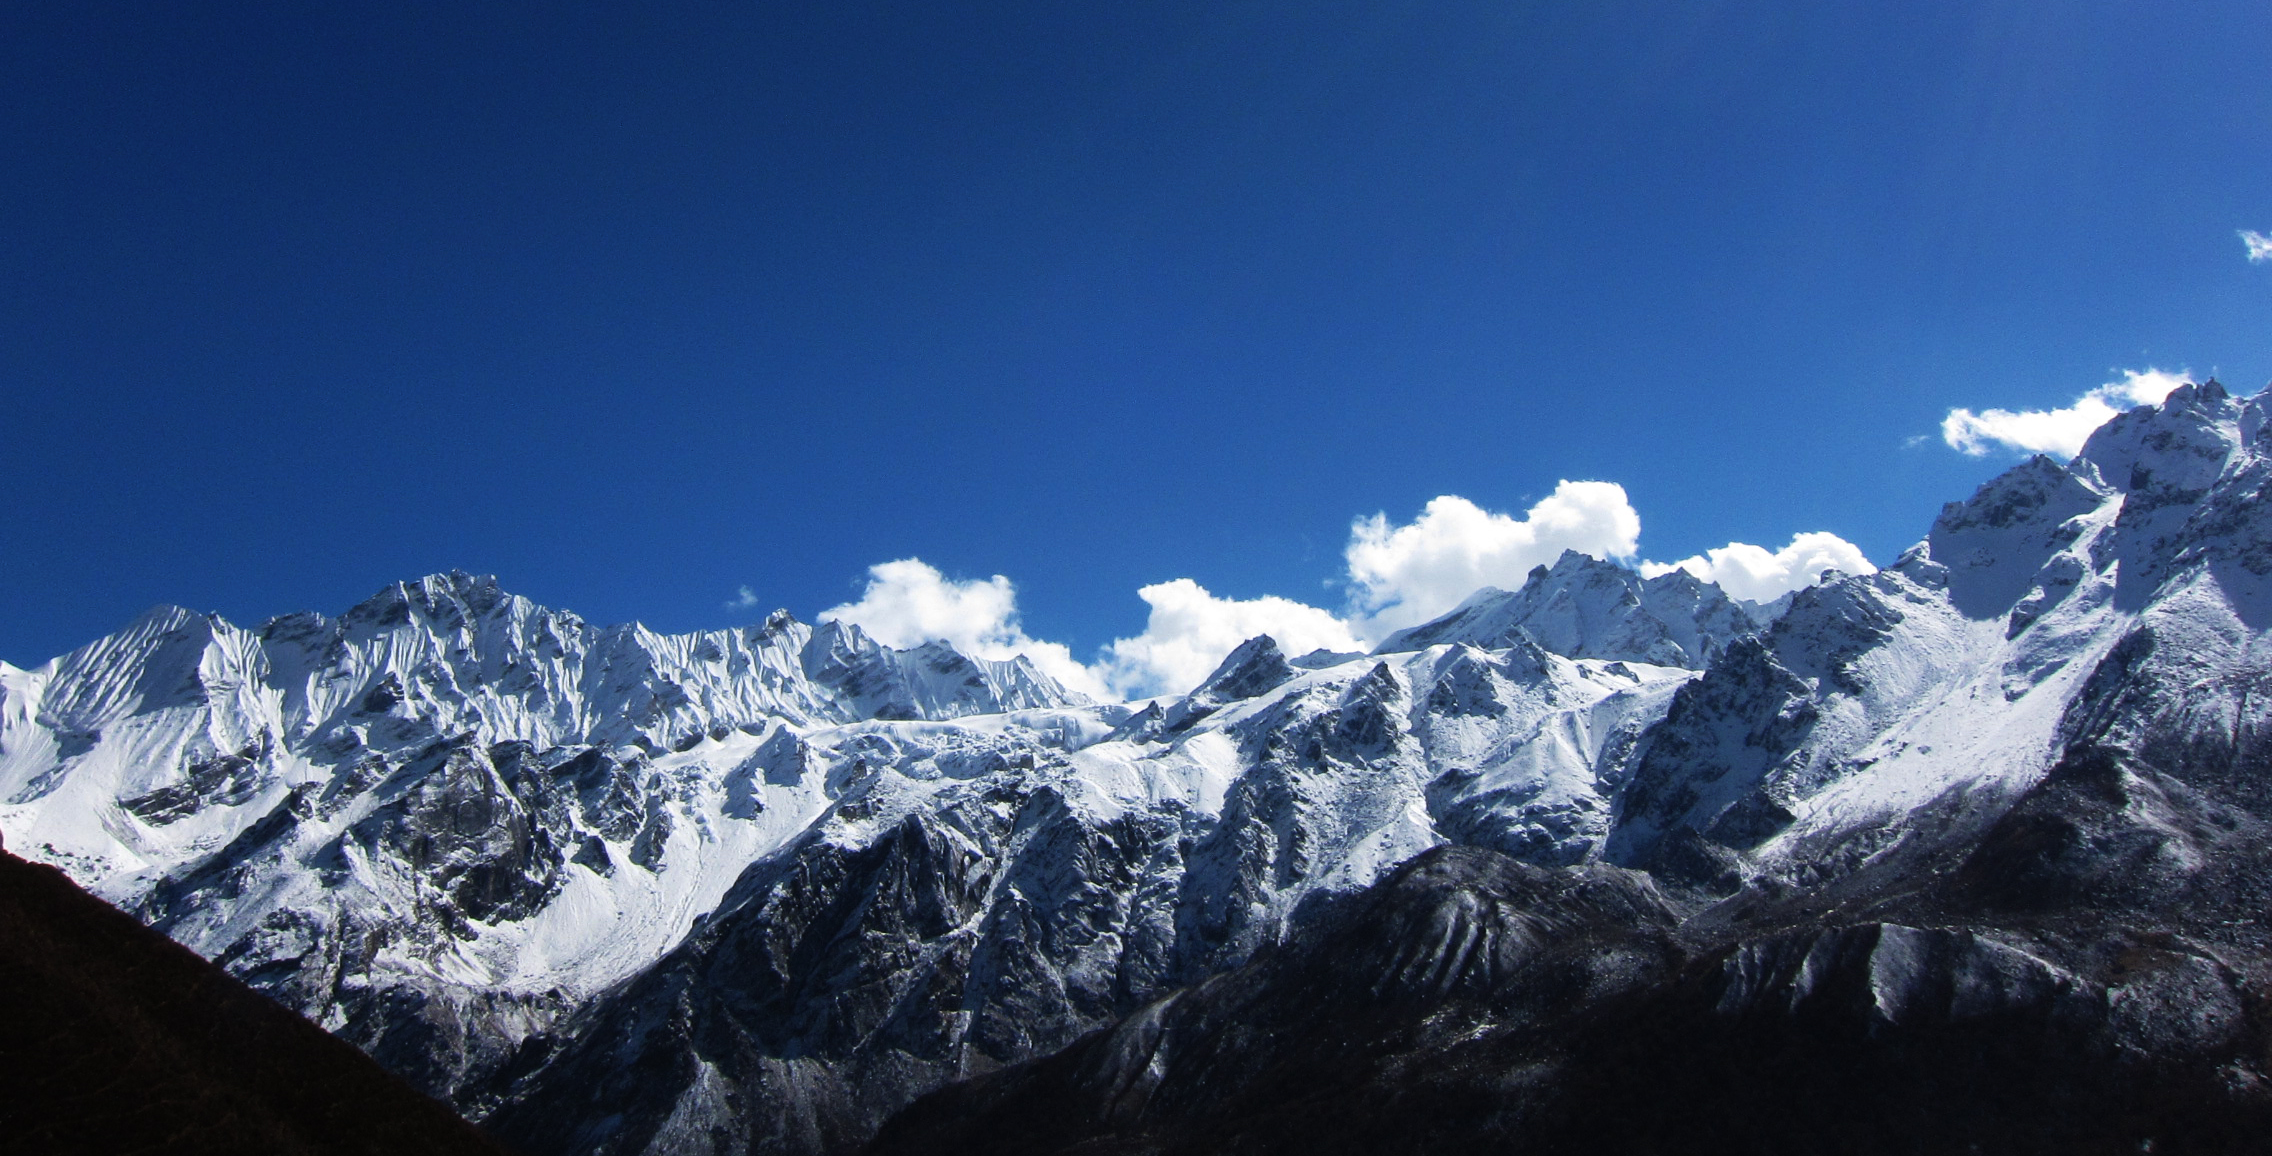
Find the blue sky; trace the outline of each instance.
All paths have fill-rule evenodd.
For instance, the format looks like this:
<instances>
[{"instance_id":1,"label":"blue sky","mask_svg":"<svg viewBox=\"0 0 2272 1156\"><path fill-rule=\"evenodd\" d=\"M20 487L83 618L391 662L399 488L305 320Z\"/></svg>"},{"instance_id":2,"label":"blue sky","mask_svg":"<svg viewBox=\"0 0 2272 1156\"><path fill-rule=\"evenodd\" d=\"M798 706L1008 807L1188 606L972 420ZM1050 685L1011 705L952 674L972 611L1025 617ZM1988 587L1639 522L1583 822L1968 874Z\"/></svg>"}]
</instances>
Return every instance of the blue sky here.
<instances>
[{"instance_id":1,"label":"blue sky","mask_svg":"<svg viewBox=\"0 0 2272 1156\"><path fill-rule=\"evenodd\" d=\"M1356 524L1498 534L1569 480L1622 486L1640 560L1827 532L1884 563L2014 453L1990 438L1963 455L1940 436L1951 410L2054 410L2143 369L2211 373L2251 393L2271 375L2272 264L2250 263L2239 229L2272 230L2272 8L2242 3L1310 3L934 4L14 5L0 13L0 457L0 659L32 665L169 601L252 621L298 608L339 611L389 581L453 567L489 573L543 603L677 631L861 603L873 564L919 558L1000 637L1012 584L1016 629L1089 662L1113 639L1148 637L1144 589L1186 578L1218 599L1290 598L1359 629L1388 597L1469 572L1401 570L1368 587L1346 556ZM1493 538L1465 560L1521 554Z\"/></svg>"}]
</instances>

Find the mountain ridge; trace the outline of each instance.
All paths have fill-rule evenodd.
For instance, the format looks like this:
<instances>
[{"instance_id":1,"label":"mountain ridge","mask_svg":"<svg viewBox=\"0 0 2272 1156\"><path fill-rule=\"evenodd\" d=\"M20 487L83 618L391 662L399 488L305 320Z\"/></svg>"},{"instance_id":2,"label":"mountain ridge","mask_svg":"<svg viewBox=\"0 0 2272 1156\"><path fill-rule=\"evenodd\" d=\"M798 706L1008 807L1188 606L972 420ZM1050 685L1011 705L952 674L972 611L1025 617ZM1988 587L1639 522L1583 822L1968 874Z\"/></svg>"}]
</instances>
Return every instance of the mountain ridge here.
<instances>
[{"instance_id":1,"label":"mountain ridge","mask_svg":"<svg viewBox=\"0 0 2272 1156\"><path fill-rule=\"evenodd\" d=\"M1640 738L1609 834L1588 866L1640 868L1673 912L1673 936L1641 950L1576 931L1523 935L1475 917L1505 907L1551 920L1552 904L1509 898L1488 850L1435 848L1352 901L1348 918L1293 929L1282 949L1166 995L1062 1053L931 1092L885 1126L875 1150L1123 1153L1562 1150L2224 1152L2244 1149L2272 1117L2265 1066L2272 949L2259 917L2272 871L2272 721L2255 692L2272 684L2265 635L2272 518L2261 500L2272 463L2258 446L2266 399L2236 400L2210 381L2109 422L2071 463L2029 459L1942 512L1927 539L1886 570L1804 589L1766 631L1737 640ZM1348 962L1433 950L1439 975L1467 977L1496 937L1545 944L1559 971L1479 979L1469 992L1391 1007ZM1464 857L1441 891L1396 910L1397 887L1449 854ZM1647 938L1648 919L1613 929Z\"/></svg>"},{"instance_id":2,"label":"mountain ridge","mask_svg":"<svg viewBox=\"0 0 2272 1156\"><path fill-rule=\"evenodd\" d=\"M1797 1007L1790 951L1864 969L1916 947L1922 992L2019 951L2100 994L2129 990L2086 943L2023 943L1976 879L1989 861L2053 889L2107 888L2108 866L2057 831L2104 828L2167 880L2216 879L2206 912L2254 872L2253 843L2216 836L2212 817L2257 815L2272 623L2272 458L2258 449L2267 406L2207 382L2110 421L2072 462L2028 459L1942 511L1923 540L1882 572L1830 576L1772 608L1743 605L1682 571L1647 579L1618 564L1567 553L1513 592L1489 591L1363 655L1285 655L1271 638L1248 640L1191 692L1136 705L1083 702L1022 663L988 663L939 644L893 651L843 623L808 627L783 614L743 630L659 636L634 625L598 629L462 574L396 584L343 616L287 615L252 631L167 611L32 672L0 671L0 829L534 1152L843 1151L860 1147L917 1097L1129 1028L1209 985L1324 981L1280 968L1421 863L1455 856L1481 884L1447 884L1443 947L1474 931L1465 904L1482 903L1581 973L1596 964L1538 897L1576 878L1643 880L1671 914L1678 965L1629 990L1689 1025L1708 1002L1682 968L1751 968ZM2091 806L2120 791L2173 832L2160 845ZM2251 962L2221 991L2254 1000ZM2162 934L2127 914L2117 936Z\"/></svg>"}]
</instances>

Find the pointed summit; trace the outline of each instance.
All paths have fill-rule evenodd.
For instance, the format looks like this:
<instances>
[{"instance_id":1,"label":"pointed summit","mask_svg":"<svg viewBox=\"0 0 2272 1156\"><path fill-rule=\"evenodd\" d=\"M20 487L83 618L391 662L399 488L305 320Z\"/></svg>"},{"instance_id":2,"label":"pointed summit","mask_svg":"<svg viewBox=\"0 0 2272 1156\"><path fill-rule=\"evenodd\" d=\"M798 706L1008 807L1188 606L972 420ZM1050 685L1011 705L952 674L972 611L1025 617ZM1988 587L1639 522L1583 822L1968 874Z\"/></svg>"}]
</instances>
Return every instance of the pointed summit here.
<instances>
[{"instance_id":1,"label":"pointed summit","mask_svg":"<svg viewBox=\"0 0 2272 1156\"><path fill-rule=\"evenodd\" d=\"M1228 704L1267 693L1295 677L1297 670L1286 658L1275 639L1268 635L1260 635L1246 641L1228 655L1212 674L1167 713L1164 727L1171 732L1184 730Z\"/></svg>"},{"instance_id":2,"label":"pointed summit","mask_svg":"<svg viewBox=\"0 0 2272 1156\"><path fill-rule=\"evenodd\" d=\"M2177 387L2158 405L2139 406L2106 422L2088 438L2077 460L2090 462L2109 486L2123 493L2152 490L2199 493L2218 477L2230 455L2242 445L2241 420L2245 404L2232 398L2221 384L2214 381Z\"/></svg>"},{"instance_id":3,"label":"pointed summit","mask_svg":"<svg viewBox=\"0 0 2272 1156\"><path fill-rule=\"evenodd\" d=\"M1535 567L1523 587L1513 593L1486 587L1444 617L1390 636L1374 652L1381 654L1418 650L1441 644L1464 643L1486 649L1502 649L1527 638L1547 650L1570 657L1642 662L1654 665L1703 668L1733 640L1759 628L1758 620L1714 585L1677 570L1646 581L1631 567L1566 550L1551 567Z\"/></svg>"},{"instance_id":4,"label":"pointed summit","mask_svg":"<svg viewBox=\"0 0 2272 1156\"><path fill-rule=\"evenodd\" d=\"M2038 571L2051 556L2075 540L2076 531L2069 520L2098 508L2110 495L2092 464L2079 457L2072 467L2038 454L1982 485L1969 500L1946 504L1925 540L1931 561L1947 568L1946 580L1951 601L1970 618L1986 618L2004 615L2027 593Z\"/></svg>"}]
</instances>

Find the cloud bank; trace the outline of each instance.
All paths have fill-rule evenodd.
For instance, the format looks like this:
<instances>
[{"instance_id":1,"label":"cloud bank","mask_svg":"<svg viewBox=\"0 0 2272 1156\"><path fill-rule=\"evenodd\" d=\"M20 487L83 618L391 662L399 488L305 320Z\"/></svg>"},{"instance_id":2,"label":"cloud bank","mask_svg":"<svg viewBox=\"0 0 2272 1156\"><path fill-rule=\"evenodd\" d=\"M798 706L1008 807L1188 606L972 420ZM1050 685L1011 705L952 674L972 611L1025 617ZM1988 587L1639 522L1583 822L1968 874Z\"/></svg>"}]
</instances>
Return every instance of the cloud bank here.
<instances>
[{"instance_id":1,"label":"cloud bank","mask_svg":"<svg viewBox=\"0 0 2272 1156\"><path fill-rule=\"evenodd\" d=\"M1951 410L1942 422L1942 438L1947 445L1970 456L1984 456L1996 449L2070 457L2079 452L2090 434L2106 421L2133 406L2158 403L2187 379L2183 370L2175 373L2151 368L2141 371L2123 370L2123 380L2104 384L2062 409L2014 411L1993 408L1978 413L1962 408Z\"/></svg>"},{"instance_id":2,"label":"cloud bank","mask_svg":"<svg viewBox=\"0 0 2272 1156\"><path fill-rule=\"evenodd\" d=\"M1239 643L1263 633L1272 636L1290 657L1321 649L1344 652L1370 649L1352 634L1348 623L1323 609L1273 595L1244 601L1216 597L1191 578L1180 578L1140 588L1137 595L1151 607L1144 633L1115 641L1108 646L1100 666L1103 679L1121 694L1132 697L1187 690L1201 682Z\"/></svg>"},{"instance_id":3,"label":"cloud bank","mask_svg":"<svg viewBox=\"0 0 2272 1156\"><path fill-rule=\"evenodd\" d=\"M1855 545L1825 531L1796 534L1788 546L1773 552L1752 544L1734 543L1673 563L1642 562L1638 568L1645 577L1654 577L1679 569L1716 584L1732 597L1757 602L1769 602L1792 590L1815 584L1827 569L1850 574L1872 574L1876 569Z\"/></svg>"},{"instance_id":4,"label":"cloud bank","mask_svg":"<svg viewBox=\"0 0 2272 1156\"><path fill-rule=\"evenodd\" d=\"M1187 691L1207 676L1240 643L1259 634L1270 634L1290 656L1315 650L1364 651L1395 630L1436 618L1485 585L1517 589L1534 566L1551 563L1565 550L1630 561L1637 555L1641 521L1622 487L1608 482L1566 480L1520 516L1491 511L1455 494L1436 497L1410 523L1396 524L1381 513L1354 519L1344 554L1347 603L1340 612L1282 597L1224 598L1187 576L1142 587L1136 594L1150 608L1143 633L1114 640L1084 664L1063 643L1034 639L1020 625L1015 586L1006 576L955 580L916 558L873 565L860 599L822 611L820 620L856 623L886 645L905 648L940 639L973 656L1003 661L1019 653L1070 688L1097 698L1124 699ZM1721 585L1736 597L1763 602L1818 580L1825 568L1863 574L1874 569L1858 548L1831 533L1801 533L1779 551L1738 542L1672 563L1638 562L1641 572L1650 577L1679 568Z\"/></svg>"},{"instance_id":5,"label":"cloud bank","mask_svg":"<svg viewBox=\"0 0 2272 1156\"><path fill-rule=\"evenodd\" d=\"M1615 483L1565 480L1520 518L1487 511L1465 498L1447 495L1432 499L1413 523L1394 527L1382 513L1355 521L1345 555L1354 613L1364 636L1378 639L1395 630L1425 622L1451 608L1483 586L1519 587L1532 567L1551 562L1567 548L1599 557L1627 559L1637 551L1641 523L1623 488Z\"/></svg>"},{"instance_id":6,"label":"cloud bank","mask_svg":"<svg viewBox=\"0 0 2272 1156\"><path fill-rule=\"evenodd\" d=\"M1023 653L1034 665L1072 689L1097 697L1111 697L1112 692L1092 669L1076 660L1064 644L1030 638L1019 623L1014 584L1002 574L983 580L953 580L920 559L909 558L873 565L861 599L820 612L820 621L840 621L859 626L886 646L903 649L939 639L974 657L1003 661Z\"/></svg>"}]
</instances>

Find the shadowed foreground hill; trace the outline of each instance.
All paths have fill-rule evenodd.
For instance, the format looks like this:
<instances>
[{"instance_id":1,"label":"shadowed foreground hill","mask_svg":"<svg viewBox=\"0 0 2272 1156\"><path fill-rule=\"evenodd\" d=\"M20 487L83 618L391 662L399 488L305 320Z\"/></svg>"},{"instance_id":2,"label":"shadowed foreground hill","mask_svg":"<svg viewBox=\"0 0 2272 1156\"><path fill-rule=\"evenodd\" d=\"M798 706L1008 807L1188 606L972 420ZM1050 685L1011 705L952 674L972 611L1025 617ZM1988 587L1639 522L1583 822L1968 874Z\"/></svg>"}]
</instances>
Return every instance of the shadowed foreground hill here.
<instances>
[{"instance_id":1,"label":"shadowed foreground hill","mask_svg":"<svg viewBox=\"0 0 2272 1156\"><path fill-rule=\"evenodd\" d=\"M352 1047L256 993L215 966L77 888L60 871L0 853L0 1132L9 1151L51 1153L407 1153L503 1155L506 1151L439 1104L396 1080Z\"/></svg>"}]
</instances>

